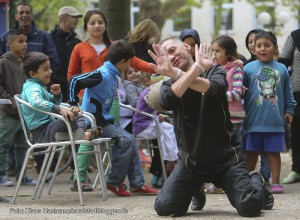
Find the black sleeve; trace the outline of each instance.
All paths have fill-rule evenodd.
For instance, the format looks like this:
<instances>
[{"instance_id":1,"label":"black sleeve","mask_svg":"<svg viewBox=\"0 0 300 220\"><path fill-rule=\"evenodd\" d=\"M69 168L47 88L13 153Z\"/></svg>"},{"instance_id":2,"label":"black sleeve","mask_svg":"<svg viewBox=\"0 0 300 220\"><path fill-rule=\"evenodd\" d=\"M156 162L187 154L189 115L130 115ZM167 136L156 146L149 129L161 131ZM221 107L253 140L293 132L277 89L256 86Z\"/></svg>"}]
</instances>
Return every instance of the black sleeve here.
<instances>
[{"instance_id":1,"label":"black sleeve","mask_svg":"<svg viewBox=\"0 0 300 220\"><path fill-rule=\"evenodd\" d=\"M171 88L171 87L174 82L171 78L170 80L163 82L160 89L159 104L163 109L167 110L171 110L175 109L179 102L180 98L176 96Z\"/></svg>"},{"instance_id":2,"label":"black sleeve","mask_svg":"<svg viewBox=\"0 0 300 220\"><path fill-rule=\"evenodd\" d=\"M74 106L75 104L76 106L79 100L78 96L77 96L81 89L90 88L91 88L98 84L102 81L102 75L100 70L98 69L95 70L95 71L88 73L82 74L78 74L71 77L69 81L69 104Z\"/></svg>"}]
</instances>

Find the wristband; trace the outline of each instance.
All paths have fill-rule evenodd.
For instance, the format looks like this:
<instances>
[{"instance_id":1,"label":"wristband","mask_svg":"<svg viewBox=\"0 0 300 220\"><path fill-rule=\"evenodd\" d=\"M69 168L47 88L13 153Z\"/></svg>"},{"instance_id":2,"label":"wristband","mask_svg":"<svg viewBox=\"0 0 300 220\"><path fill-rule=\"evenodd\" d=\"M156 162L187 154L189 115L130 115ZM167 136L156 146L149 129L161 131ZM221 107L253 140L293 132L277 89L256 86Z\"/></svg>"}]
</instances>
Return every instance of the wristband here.
<instances>
[{"instance_id":1,"label":"wristband","mask_svg":"<svg viewBox=\"0 0 300 220\"><path fill-rule=\"evenodd\" d=\"M174 80L176 80L180 77L181 69L178 68L177 72L176 73L176 79Z\"/></svg>"},{"instance_id":2,"label":"wristband","mask_svg":"<svg viewBox=\"0 0 300 220\"><path fill-rule=\"evenodd\" d=\"M203 67L199 64L196 62L194 64L199 67L202 71L204 74L205 71Z\"/></svg>"}]
</instances>

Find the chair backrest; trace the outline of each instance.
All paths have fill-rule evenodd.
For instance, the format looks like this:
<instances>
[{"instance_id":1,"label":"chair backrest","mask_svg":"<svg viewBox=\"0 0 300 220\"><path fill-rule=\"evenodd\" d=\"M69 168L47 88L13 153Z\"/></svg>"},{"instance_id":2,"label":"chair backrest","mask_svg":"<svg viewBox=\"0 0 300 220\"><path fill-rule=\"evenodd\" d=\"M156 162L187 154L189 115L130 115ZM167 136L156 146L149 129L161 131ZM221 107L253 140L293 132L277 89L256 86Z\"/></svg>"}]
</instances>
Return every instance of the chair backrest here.
<instances>
[{"instance_id":1,"label":"chair backrest","mask_svg":"<svg viewBox=\"0 0 300 220\"><path fill-rule=\"evenodd\" d=\"M14 98L16 101L18 111L20 119L20 120L22 127L25 137L26 140L28 145L31 146L34 144L31 142L30 133L27 129L24 118L22 112L21 107L21 103L24 102L20 97L21 96L20 94L16 94L14 97Z\"/></svg>"},{"instance_id":2,"label":"chair backrest","mask_svg":"<svg viewBox=\"0 0 300 220\"><path fill-rule=\"evenodd\" d=\"M51 116L54 116L55 118L63 120L66 124L68 128L69 135L71 140L73 140L73 135L72 130L70 124L62 115L44 111L39 109L34 108L31 104L21 99L21 95L20 94L16 94L14 97L14 98L16 101L19 115L22 126L25 136L27 142L30 146L33 145L33 142L32 142L30 137L30 133L27 128L26 125L22 111L22 105L23 105L33 110L34 111L38 111ZM83 111L85 112L82 113L85 118L88 119L91 126L96 126L96 120L94 116L91 113ZM59 106L67 109L69 109L69 105L67 103L63 103Z\"/></svg>"},{"instance_id":3,"label":"chair backrest","mask_svg":"<svg viewBox=\"0 0 300 220\"><path fill-rule=\"evenodd\" d=\"M68 121L62 116L61 115L50 112L48 112L38 109L34 108L31 104L21 99L21 95L20 94L16 94L14 97L15 101L16 100L18 111L20 118L20 119L24 133L27 142L31 147L33 144L33 143L29 137L30 133L31 132L27 129L26 125L22 111L22 105L23 105L35 111L41 112L48 115L53 116L58 119L60 119L64 121L66 123L70 137L71 140L73 140L72 130L70 125Z\"/></svg>"},{"instance_id":4,"label":"chair backrest","mask_svg":"<svg viewBox=\"0 0 300 220\"><path fill-rule=\"evenodd\" d=\"M156 128L156 133L157 137L160 137L161 135L160 127L158 126L159 122L157 118L153 115L139 110L129 105L126 105L122 103L120 103L120 107L130 110L134 112L145 116L151 118L155 122Z\"/></svg>"}]
</instances>

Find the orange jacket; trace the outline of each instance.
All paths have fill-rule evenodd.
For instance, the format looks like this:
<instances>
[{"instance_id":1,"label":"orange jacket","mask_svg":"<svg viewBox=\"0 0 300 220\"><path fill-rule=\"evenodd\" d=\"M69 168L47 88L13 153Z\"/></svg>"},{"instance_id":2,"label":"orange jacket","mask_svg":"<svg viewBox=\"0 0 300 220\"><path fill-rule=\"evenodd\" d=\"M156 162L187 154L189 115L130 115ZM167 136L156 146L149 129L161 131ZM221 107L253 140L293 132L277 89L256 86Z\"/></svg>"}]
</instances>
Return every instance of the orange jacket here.
<instances>
[{"instance_id":1,"label":"orange jacket","mask_svg":"<svg viewBox=\"0 0 300 220\"><path fill-rule=\"evenodd\" d=\"M105 57L106 57L108 52L108 48L107 47L98 55L96 51L93 46L91 46L89 42L86 41L81 43L77 44L73 50L70 60L68 70L67 77L68 81L72 76L77 74L90 72L102 66L105 61ZM131 67L132 67L138 70L145 72L153 73L154 72L150 67L149 63L140 59L136 57L134 57L131 61ZM79 95L79 96L83 96L83 91L81 91Z\"/></svg>"}]
</instances>

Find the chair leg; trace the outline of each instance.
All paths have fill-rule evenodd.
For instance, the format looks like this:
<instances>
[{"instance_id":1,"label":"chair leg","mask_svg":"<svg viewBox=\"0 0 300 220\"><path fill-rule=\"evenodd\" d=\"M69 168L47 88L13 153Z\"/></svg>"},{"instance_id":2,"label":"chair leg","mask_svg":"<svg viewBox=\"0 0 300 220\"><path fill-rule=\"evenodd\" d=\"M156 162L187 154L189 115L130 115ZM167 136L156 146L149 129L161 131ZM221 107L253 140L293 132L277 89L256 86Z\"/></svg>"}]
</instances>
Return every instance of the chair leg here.
<instances>
[{"instance_id":1,"label":"chair leg","mask_svg":"<svg viewBox=\"0 0 300 220\"><path fill-rule=\"evenodd\" d=\"M160 138L157 139L158 143L158 147L159 149L161 162L163 175L164 176L164 180L166 181L168 176L167 175L165 163L163 156L163 151L161 146L161 142Z\"/></svg>"},{"instance_id":2,"label":"chair leg","mask_svg":"<svg viewBox=\"0 0 300 220\"><path fill-rule=\"evenodd\" d=\"M80 178L78 166L77 155L75 145L76 144L72 143L71 146L73 158L75 170L75 174L77 179L78 193L79 193L80 203L83 207L83 204L84 206L83 199L82 191Z\"/></svg>"},{"instance_id":3,"label":"chair leg","mask_svg":"<svg viewBox=\"0 0 300 220\"><path fill-rule=\"evenodd\" d=\"M47 153L45 153L44 160L42 166L40 170L40 174L39 172L37 183L35 187L32 195L32 199L35 200L37 196L39 188L41 187L42 182L42 178L44 174L46 168L47 162L51 153L51 147L48 147L47 149Z\"/></svg>"},{"instance_id":4,"label":"chair leg","mask_svg":"<svg viewBox=\"0 0 300 220\"><path fill-rule=\"evenodd\" d=\"M48 190L48 195L50 195L54 184L55 180L57 176L58 170L60 166L65 150L66 146L64 146L60 153L57 163L56 167L55 168L54 172L52 176Z\"/></svg>"},{"instance_id":5,"label":"chair leg","mask_svg":"<svg viewBox=\"0 0 300 220\"><path fill-rule=\"evenodd\" d=\"M31 150L29 149L26 153L22 167L17 184L14 194L12 201L13 204L15 204L15 203L20 186L22 182L22 180L24 177L25 172L28 160L29 160L29 156L31 155Z\"/></svg>"},{"instance_id":6,"label":"chair leg","mask_svg":"<svg viewBox=\"0 0 300 220\"><path fill-rule=\"evenodd\" d=\"M103 161L103 164L106 163L107 160L107 165L104 172L105 176L106 177L111 168L111 158L108 147L108 142L103 143L105 144L106 150L105 148L105 153L104 153L102 161ZM97 174L94 181L93 187L95 190L98 180L99 176L98 172ZM100 187L101 189L101 186Z\"/></svg>"},{"instance_id":7,"label":"chair leg","mask_svg":"<svg viewBox=\"0 0 300 220\"><path fill-rule=\"evenodd\" d=\"M57 147L55 145L51 150L49 159L48 159L46 168L42 177L41 185L40 186L37 194L37 198L40 199L42 193L46 180L48 174L51 166L52 164L53 159L55 155Z\"/></svg>"},{"instance_id":8,"label":"chair leg","mask_svg":"<svg viewBox=\"0 0 300 220\"><path fill-rule=\"evenodd\" d=\"M99 176L100 180L101 187L104 201L107 200L108 196L108 194L106 184L106 179L105 179L103 163L102 157L101 148L100 144L96 145L94 145L96 160L98 169L98 173L97 176Z\"/></svg>"}]
</instances>

